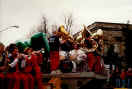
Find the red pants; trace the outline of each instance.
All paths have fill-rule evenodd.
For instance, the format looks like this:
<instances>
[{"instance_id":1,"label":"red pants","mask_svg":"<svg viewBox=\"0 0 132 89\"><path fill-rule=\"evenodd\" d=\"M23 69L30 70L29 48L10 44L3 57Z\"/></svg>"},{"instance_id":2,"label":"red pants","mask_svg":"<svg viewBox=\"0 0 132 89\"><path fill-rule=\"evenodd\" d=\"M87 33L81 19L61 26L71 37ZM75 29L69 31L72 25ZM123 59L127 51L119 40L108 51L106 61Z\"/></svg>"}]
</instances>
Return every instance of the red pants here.
<instances>
[{"instance_id":1,"label":"red pants","mask_svg":"<svg viewBox=\"0 0 132 89\"><path fill-rule=\"evenodd\" d=\"M7 73L7 78L9 82L8 87L8 89L20 89L20 80L22 80L24 87L24 89L30 89L28 85L29 85L28 82L29 84L28 77L28 76L23 73L15 72L11 73ZM30 82L31 82L31 81L30 80Z\"/></svg>"},{"instance_id":2,"label":"red pants","mask_svg":"<svg viewBox=\"0 0 132 89\"><path fill-rule=\"evenodd\" d=\"M101 65L101 57L100 56L96 56L97 60L95 67L95 72L100 73L101 73L102 70Z\"/></svg>"},{"instance_id":3,"label":"red pants","mask_svg":"<svg viewBox=\"0 0 132 89\"><path fill-rule=\"evenodd\" d=\"M8 73L7 72L6 77L8 81L8 89L13 89L14 85L15 81L16 83L15 79L19 78L16 76L15 77L15 73Z\"/></svg>"},{"instance_id":4,"label":"red pants","mask_svg":"<svg viewBox=\"0 0 132 89\"><path fill-rule=\"evenodd\" d=\"M33 77L30 73L27 73L24 75L28 77L28 83L29 89L34 89L34 85L35 81Z\"/></svg>"},{"instance_id":5,"label":"red pants","mask_svg":"<svg viewBox=\"0 0 132 89\"><path fill-rule=\"evenodd\" d=\"M6 76L2 73L0 73L0 79L4 79L5 77Z\"/></svg>"},{"instance_id":6,"label":"red pants","mask_svg":"<svg viewBox=\"0 0 132 89\"><path fill-rule=\"evenodd\" d=\"M96 58L93 53L88 53L87 58L88 56L88 63L89 71L92 71L95 63L96 63Z\"/></svg>"},{"instance_id":7,"label":"red pants","mask_svg":"<svg viewBox=\"0 0 132 89\"><path fill-rule=\"evenodd\" d=\"M51 51L50 54L50 58L51 64L50 62L51 66L51 71L56 70L59 66L59 51Z\"/></svg>"},{"instance_id":8,"label":"red pants","mask_svg":"<svg viewBox=\"0 0 132 89\"><path fill-rule=\"evenodd\" d=\"M2 73L0 73L0 88L3 89L4 89L4 82L3 82L5 78L5 75Z\"/></svg>"},{"instance_id":9,"label":"red pants","mask_svg":"<svg viewBox=\"0 0 132 89\"><path fill-rule=\"evenodd\" d=\"M42 77L41 74L42 76L41 72L40 67L38 64L37 58L38 59L36 56L32 55L32 58L29 62L28 60L29 64L31 61L33 65L32 66L28 66L25 68L25 72L29 74L28 75L28 77L26 73L26 75L29 79L30 81L28 82L32 84L30 85L32 86L28 86L31 87L28 89L33 89L34 88L34 81L38 82L37 83L38 87L38 89L43 89ZM28 73L30 72L34 69L35 71L35 81L34 79L32 75ZM33 81L33 82L31 81L32 79ZM31 82L32 82L33 83L31 83Z\"/></svg>"},{"instance_id":10,"label":"red pants","mask_svg":"<svg viewBox=\"0 0 132 89\"><path fill-rule=\"evenodd\" d=\"M36 80L38 85L38 89L43 89L42 74L40 71L40 67L38 66L36 66L35 69L35 75L36 73L35 78Z\"/></svg>"},{"instance_id":11,"label":"red pants","mask_svg":"<svg viewBox=\"0 0 132 89\"><path fill-rule=\"evenodd\" d=\"M37 73L35 77L36 81L37 81L38 89L43 89L42 77L41 74Z\"/></svg>"}]
</instances>

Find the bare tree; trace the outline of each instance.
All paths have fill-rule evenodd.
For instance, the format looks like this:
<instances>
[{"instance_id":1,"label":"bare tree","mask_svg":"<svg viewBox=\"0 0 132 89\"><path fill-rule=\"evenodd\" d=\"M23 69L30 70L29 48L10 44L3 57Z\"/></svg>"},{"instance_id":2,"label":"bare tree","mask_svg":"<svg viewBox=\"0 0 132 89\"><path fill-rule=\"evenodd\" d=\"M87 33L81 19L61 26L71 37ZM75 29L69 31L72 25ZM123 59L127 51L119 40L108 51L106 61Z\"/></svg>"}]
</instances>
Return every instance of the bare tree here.
<instances>
[{"instance_id":1,"label":"bare tree","mask_svg":"<svg viewBox=\"0 0 132 89\"><path fill-rule=\"evenodd\" d=\"M74 22L73 15L71 12L69 15L64 15L64 24L67 31L71 34L72 32L71 28L72 28Z\"/></svg>"},{"instance_id":2,"label":"bare tree","mask_svg":"<svg viewBox=\"0 0 132 89\"><path fill-rule=\"evenodd\" d=\"M42 19L40 26L39 25L37 29L39 33L40 32L48 33L48 28L47 24L48 26L48 21L45 15L44 16L43 14Z\"/></svg>"},{"instance_id":3,"label":"bare tree","mask_svg":"<svg viewBox=\"0 0 132 89\"><path fill-rule=\"evenodd\" d=\"M48 21L46 16L44 15L43 14L42 19L40 25L39 25L36 27L32 28L30 32L28 33L27 37L30 38L33 34L38 32L49 33L48 30Z\"/></svg>"}]
</instances>

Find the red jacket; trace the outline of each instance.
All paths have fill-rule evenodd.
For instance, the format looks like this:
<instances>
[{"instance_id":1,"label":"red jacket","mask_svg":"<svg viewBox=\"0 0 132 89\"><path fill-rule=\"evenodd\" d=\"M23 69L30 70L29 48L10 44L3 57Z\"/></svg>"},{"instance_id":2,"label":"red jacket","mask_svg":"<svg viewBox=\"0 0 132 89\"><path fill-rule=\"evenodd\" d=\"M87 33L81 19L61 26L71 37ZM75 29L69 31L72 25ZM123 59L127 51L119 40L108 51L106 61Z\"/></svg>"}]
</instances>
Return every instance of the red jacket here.
<instances>
[{"instance_id":1,"label":"red jacket","mask_svg":"<svg viewBox=\"0 0 132 89\"><path fill-rule=\"evenodd\" d=\"M124 72L121 72L120 76L122 80L125 80L126 76L126 72L122 71Z\"/></svg>"},{"instance_id":2,"label":"red jacket","mask_svg":"<svg viewBox=\"0 0 132 89\"><path fill-rule=\"evenodd\" d=\"M132 78L132 71L127 71L126 76L127 74L127 76Z\"/></svg>"},{"instance_id":3,"label":"red jacket","mask_svg":"<svg viewBox=\"0 0 132 89\"><path fill-rule=\"evenodd\" d=\"M31 72L34 67L35 71L36 72L40 71L40 70L37 59L39 58L35 55L33 53L32 55L28 57L27 55L26 60L26 65L25 72Z\"/></svg>"}]
</instances>

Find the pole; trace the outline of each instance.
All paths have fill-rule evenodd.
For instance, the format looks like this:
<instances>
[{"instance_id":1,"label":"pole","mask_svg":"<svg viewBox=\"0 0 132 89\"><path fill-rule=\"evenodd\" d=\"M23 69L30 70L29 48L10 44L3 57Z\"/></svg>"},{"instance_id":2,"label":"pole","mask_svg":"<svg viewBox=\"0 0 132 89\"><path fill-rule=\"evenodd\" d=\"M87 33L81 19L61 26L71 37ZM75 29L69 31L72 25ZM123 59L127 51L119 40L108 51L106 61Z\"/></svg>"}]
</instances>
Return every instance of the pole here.
<instances>
[{"instance_id":1,"label":"pole","mask_svg":"<svg viewBox=\"0 0 132 89\"><path fill-rule=\"evenodd\" d=\"M17 25L13 25L15 26L10 26L1 30L0 31L1 32L5 31L11 28L19 28L19 26Z\"/></svg>"}]
</instances>

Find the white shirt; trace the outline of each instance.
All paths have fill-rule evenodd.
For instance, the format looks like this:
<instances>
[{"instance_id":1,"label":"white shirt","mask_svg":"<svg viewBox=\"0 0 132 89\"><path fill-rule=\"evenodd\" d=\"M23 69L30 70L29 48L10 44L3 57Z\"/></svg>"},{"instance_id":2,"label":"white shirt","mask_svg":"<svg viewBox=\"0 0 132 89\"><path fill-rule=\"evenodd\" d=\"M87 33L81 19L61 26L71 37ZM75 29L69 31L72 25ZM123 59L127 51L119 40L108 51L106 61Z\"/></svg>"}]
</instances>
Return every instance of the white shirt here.
<instances>
[{"instance_id":1,"label":"white shirt","mask_svg":"<svg viewBox=\"0 0 132 89\"><path fill-rule=\"evenodd\" d=\"M79 61L84 60L87 56L84 51L80 50L81 49L75 50L75 49L69 52L71 53L68 53L72 56L76 56L76 59Z\"/></svg>"},{"instance_id":2,"label":"white shirt","mask_svg":"<svg viewBox=\"0 0 132 89\"><path fill-rule=\"evenodd\" d=\"M67 56L67 53L64 51L59 51L59 55L62 56Z\"/></svg>"}]
</instances>

